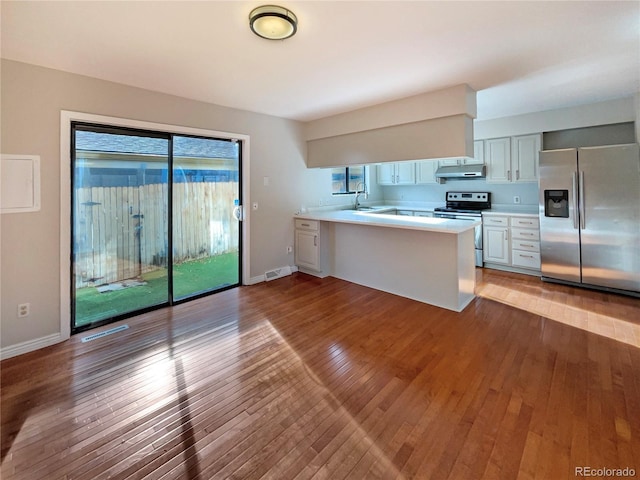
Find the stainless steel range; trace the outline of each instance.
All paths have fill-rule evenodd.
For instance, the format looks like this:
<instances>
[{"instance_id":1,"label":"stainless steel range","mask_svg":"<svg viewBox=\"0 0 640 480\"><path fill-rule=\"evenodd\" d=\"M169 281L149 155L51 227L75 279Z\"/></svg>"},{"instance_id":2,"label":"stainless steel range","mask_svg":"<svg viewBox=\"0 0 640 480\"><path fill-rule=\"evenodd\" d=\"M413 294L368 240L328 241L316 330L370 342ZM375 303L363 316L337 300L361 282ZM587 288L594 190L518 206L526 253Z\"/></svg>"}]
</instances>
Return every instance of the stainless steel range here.
<instances>
[{"instance_id":1,"label":"stainless steel range","mask_svg":"<svg viewBox=\"0 0 640 480\"><path fill-rule=\"evenodd\" d=\"M482 222L482 215L481 211L491 208L491 192L446 192L446 207L438 207L434 209L434 217L441 218L447 218L461 220L469 220ZM482 224L475 227L475 250L476 266L483 266L483 258Z\"/></svg>"}]
</instances>

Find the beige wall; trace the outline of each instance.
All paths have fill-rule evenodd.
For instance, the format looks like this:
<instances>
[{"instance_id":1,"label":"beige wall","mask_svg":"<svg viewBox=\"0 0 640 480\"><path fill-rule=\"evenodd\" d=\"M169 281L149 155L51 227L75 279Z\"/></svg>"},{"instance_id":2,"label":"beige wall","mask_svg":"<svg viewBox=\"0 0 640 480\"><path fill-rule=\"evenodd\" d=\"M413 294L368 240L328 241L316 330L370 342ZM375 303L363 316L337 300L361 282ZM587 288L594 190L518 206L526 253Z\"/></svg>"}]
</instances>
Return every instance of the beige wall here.
<instances>
[{"instance_id":1,"label":"beige wall","mask_svg":"<svg viewBox=\"0 0 640 480\"><path fill-rule=\"evenodd\" d=\"M258 202L259 210L250 213L250 277L259 277L267 270L293 264L293 255L286 253L286 245L293 245L293 213L303 205L309 207L334 201L345 202L350 199L332 200L329 170L306 169L304 157L305 147L300 123L269 116L214 105L16 62L3 60L1 74L1 153L41 155L42 207L39 212L1 215L0 244L1 316L0 347L4 348L55 337L60 331L60 276L70 268L60 263L60 111L65 110L250 135L250 202ZM31 315L23 319L17 319L17 304L26 302L31 303ZM269 186L264 186L264 177L269 177Z\"/></svg>"},{"instance_id":2,"label":"beige wall","mask_svg":"<svg viewBox=\"0 0 640 480\"><path fill-rule=\"evenodd\" d=\"M485 139L577 128L626 122L636 121L640 107L636 110L635 97L625 97L591 104L545 111L487 120L475 120L474 125L474 139ZM636 128L640 125L637 121Z\"/></svg>"}]
</instances>

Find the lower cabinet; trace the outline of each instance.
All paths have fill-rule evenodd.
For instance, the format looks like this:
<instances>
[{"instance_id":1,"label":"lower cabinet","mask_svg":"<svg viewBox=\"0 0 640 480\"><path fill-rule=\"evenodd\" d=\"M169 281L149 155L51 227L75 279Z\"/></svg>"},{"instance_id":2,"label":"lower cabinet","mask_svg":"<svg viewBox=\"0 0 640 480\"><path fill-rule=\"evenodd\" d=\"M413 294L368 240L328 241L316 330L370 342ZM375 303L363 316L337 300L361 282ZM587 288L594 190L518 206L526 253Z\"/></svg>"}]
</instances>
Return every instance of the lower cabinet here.
<instances>
[{"instance_id":1,"label":"lower cabinet","mask_svg":"<svg viewBox=\"0 0 640 480\"><path fill-rule=\"evenodd\" d=\"M540 273L539 221L537 216L528 216L488 215L483 217L483 247L485 267L502 269L536 275Z\"/></svg>"},{"instance_id":2,"label":"lower cabinet","mask_svg":"<svg viewBox=\"0 0 640 480\"><path fill-rule=\"evenodd\" d=\"M492 216L483 219L483 250L484 262L506 264L510 264L509 239L509 218L505 216Z\"/></svg>"},{"instance_id":3,"label":"lower cabinet","mask_svg":"<svg viewBox=\"0 0 640 480\"><path fill-rule=\"evenodd\" d=\"M415 216L422 217L434 217L434 213L431 211L414 211L413 215Z\"/></svg>"},{"instance_id":4,"label":"lower cabinet","mask_svg":"<svg viewBox=\"0 0 640 480\"><path fill-rule=\"evenodd\" d=\"M327 263L329 258L328 252L327 227L323 223L316 220L295 219L295 251L294 260L300 271L322 277L328 275ZM322 244L322 235L326 238Z\"/></svg>"},{"instance_id":5,"label":"lower cabinet","mask_svg":"<svg viewBox=\"0 0 640 480\"><path fill-rule=\"evenodd\" d=\"M539 219L536 217L527 218L523 217L511 217L512 257L512 266L534 269L540 271L541 262L540 257L539 226Z\"/></svg>"},{"instance_id":6,"label":"lower cabinet","mask_svg":"<svg viewBox=\"0 0 640 480\"><path fill-rule=\"evenodd\" d=\"M317 233L297 230L295 239L296 249L295 261L297 265L315 270L319 270L319 252L318 237Z\"/></svg>"}]
</instances>

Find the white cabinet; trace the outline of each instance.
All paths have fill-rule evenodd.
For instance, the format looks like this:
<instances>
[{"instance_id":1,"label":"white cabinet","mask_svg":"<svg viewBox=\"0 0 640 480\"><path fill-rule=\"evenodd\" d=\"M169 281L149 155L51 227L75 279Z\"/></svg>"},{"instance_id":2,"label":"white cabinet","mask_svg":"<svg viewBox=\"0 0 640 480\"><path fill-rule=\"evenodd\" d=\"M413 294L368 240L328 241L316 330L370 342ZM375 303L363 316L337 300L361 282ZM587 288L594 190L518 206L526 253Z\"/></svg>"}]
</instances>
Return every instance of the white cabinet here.
<instances>
[{"instance_id":1,"label":"white cabinet","mask_svg":"<svg viewBox=\"0 0 640 480\"><path fill-rule=\"evenodd\" d=\"M538 172L538 158L541 147L541 135L537 134L533 135L528 135L512 137L512 164L515 171L515 176L514 181L519 182L537 182L539 177Z\"/></svg>"},{"instance_id":2,"label":"white cabinet","mask_svg":"<svg viewBox=\"0 0 640 480\"><path fill-rule=\"evenodd\" d=\"M485 140L485 161L487 165L487 182L500 183L506 183L511 181L511 153L510 138L493 139Z\"/></svg>"},{"instance_id":3,"label":"white cabinet","mask_svg":"<svg viewBox=\"0 0 640 480\"><path fill-rule=\"evenodd\" d=\"M503 264L510 264L509 238L509 218L506 216L492 216L483 218L483 256L485 262Z\"/></svg>"},{"instance_id":4,"label":"white cabinet","mask_svg":"<svg viewBox=\"0 0 640 480\"><path fill-rule=\"evenodd\" d=\"M483 220L483 247L485 266L530 274L538 274L540 270L539 220L536 215L526 216L520 215L516 216L500 215L484 215Z\"/></svg>"},{"instance_id":5,"label":"white cabinet","mask_svg":"<svg viewBox=\"0 0 640 480\"><path fill-rule=\"evenodd\" d=\"M541 148L541 134L534 134L504 138L489 139L484 141L485 160L487 165L487 183L538 182L538 154Z\"/></svg>"},{"instance_id":6,"label":"white cabinet","mask_svg":"<svg viewBox=\"0 0 640 480\"><path fill-rule=\"evenodd\" d=\"M439 161L434 160L415 161L415 174L416 172L415 183L418 184L434 184L439 183L437 178L435 177L435 173L439 165Z\"/></svg>"},{"instance_id":7,"label":"white cabinet","mask_svg":"<svg viewBox=\"0 0 640 480\"><path fill-rule=\"evenodd\" d=\"M380 185L391 185L395 184L395 163L382 163L377 166L377 183Z\"/></svg>"},{"instance_id":8,"label":"white cabinet","mask_svg":"<svg viewBox=\"0 0 640 480\"><path fill-rule=\"evenodd\" d=\"M472 158L465 157L461 158L448 158L439 160L439 166L475 165L473 164L484 164L484 140L475 140L474 143L474 157Z\"/></svg>"},{"instance_id":9,"label":"white cabinet","mask_svg":"<svg viewBox=\"0 0 640 480\"><path fill-rule=\"evenodd\" d=\"M473 159L475 164L483 164L485 163L484 156L484 141L482 140L478 140L474 141L474 157Z\"/></svg>"},{"instance_id":10,"label":"white cabinet","mask_svg":"<svg viewBox=\"0 0 640 480\"><path fill-rule=\"evenodd\" d=\"M415 184L415 162L390 162L388 163L383 163L378 165L377 172L377 180L379 185L404 185Z\"/></svg>"},{"instance_id":11,"label":"white cabinet","mask_svg":"<svg viewBox=\"0 0 640 480\"><path fill-rule=\"evenodd\" d=\"M439 165L442 166L457 166L461 164L463 159L459 158L445 158L447 159L442 159L438 161Z\"/></svg>"},{"instance_id":12,"label":"white cabinet","mask_svg":"<svg viewBox=\"0 0 640 480\"><path fill-rule=\"evenodd\" d=\"M305 268L316 271L320 271L320 249L319 226L319 222L313 220L295 219L295 264L299 267Z\"/></svg>"},{"instance_id":13,"label":"white cabinet","mask_svg":"<svg viewBox=\"0 0 640 480\"><path fill-rule=\"evenodd\" d=\"M431 211L414 211L413 214L414 216L423 217L434 217L434 213Z\"/></svg>"},{"instance_id":14,"label":"white cabinet","mask_svg":"<svg viewBox=\"0 0 640 480\"><path fill-rule=\"evenodd\" d=\"M512 255L511 262L514 267L520 267L540 270L540 264L539 219L536 217L510 217L510 223L511 227Z\"/></svg>"}]
</instances>

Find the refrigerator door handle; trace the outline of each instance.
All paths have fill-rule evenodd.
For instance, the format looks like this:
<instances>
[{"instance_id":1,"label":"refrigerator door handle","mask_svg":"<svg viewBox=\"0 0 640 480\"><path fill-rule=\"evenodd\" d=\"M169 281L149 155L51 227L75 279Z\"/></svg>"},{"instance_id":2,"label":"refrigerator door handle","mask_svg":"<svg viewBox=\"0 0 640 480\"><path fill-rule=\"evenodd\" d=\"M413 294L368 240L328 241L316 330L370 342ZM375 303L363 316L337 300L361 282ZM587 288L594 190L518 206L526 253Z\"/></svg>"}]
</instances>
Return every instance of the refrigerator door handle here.
<instances>
[{"instance_id":1,"label":"refrigerator door handle","mask_svg":"<svg viewBox=\"0 0 640 480\"><path fill-rule=\"evenodd\" d=\"M586 223L585 200L584 179L584 171L580 171L579 185L580 189L579 193L580 203L580 223L581 229L586 229Z\"/></svg>"},{"instance_id":2,"label":"refrigerator door handle","mask_svg":"<svg viewBox=\"0 0 640 480\"><path fill-rule=\"evenodd\" d=\"M577 175L575 171L572 175L572 182L573 190L572 194L573 212L573 225L574 229L578 229L578 197L577 199L578 192L578 188Z\"/></svg>"}]
</instances>

